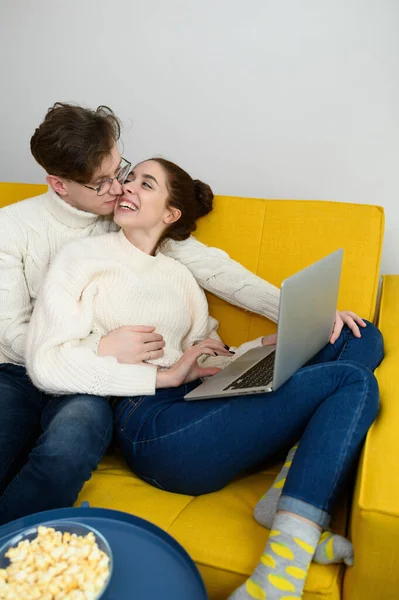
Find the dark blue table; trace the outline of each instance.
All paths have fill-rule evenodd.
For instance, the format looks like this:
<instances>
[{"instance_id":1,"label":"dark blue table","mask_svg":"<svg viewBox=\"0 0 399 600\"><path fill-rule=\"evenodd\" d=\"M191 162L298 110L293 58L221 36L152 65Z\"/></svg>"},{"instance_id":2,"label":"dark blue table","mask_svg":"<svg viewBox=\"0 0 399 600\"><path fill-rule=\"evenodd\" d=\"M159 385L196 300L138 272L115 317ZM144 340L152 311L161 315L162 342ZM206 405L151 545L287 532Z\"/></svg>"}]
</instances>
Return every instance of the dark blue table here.
<instances>
[{"instance_id":1,"label":"dark blue table","mask_svg":"<svg viewBox=\"0 0 399 600\"><path fill-rule=\"evenodd\" d=\"M0 546L13 536L28 527L52 520L64 519L90 525L103 534L108 541L112 550L114 563L113 576L102 600L207 600L208 598L202 579L193 561L184 549L170 536L162 530L149 522L123 512L105 509L80 507L48 511L28 516L0 527Z\"/></svg>"}]
</instances>

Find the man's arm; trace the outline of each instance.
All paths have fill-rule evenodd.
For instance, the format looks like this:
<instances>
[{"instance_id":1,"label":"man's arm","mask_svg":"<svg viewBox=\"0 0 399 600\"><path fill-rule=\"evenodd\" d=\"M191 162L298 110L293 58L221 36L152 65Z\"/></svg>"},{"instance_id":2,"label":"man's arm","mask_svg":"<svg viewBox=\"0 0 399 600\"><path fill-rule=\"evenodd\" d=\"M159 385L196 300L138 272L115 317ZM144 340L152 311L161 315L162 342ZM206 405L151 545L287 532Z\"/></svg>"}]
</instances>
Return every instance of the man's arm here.
<instances>
[{"instance_id":1,"label":"man's arm","mask_svg":"<svg viewBox=\"0 0 399 600\"><path fill-rule=\"evenodd\" d=\"M32 310L32 302L25 277L24 268L25 257L23 253L26 246L26 240L23 230L4 211L0 211L0 350L11 362L24 365L25 341L28 325Z\"/></svg>"},{"instance_id":2,"label":"man's arm","mask_svg":"<svg viewBox=\"0 0 399 600\"><path fill-rule=\"evenodd\" d=\"M280 293L278 288L257 276L229 257L227 253L219 249L206 246L198 241L193 236L183 242L177 242L168 239L162 246L162 252L184 264L192 273L201 287L228 302L239 307L264 316L277 323Z\"/></svg>"}]
</instances>

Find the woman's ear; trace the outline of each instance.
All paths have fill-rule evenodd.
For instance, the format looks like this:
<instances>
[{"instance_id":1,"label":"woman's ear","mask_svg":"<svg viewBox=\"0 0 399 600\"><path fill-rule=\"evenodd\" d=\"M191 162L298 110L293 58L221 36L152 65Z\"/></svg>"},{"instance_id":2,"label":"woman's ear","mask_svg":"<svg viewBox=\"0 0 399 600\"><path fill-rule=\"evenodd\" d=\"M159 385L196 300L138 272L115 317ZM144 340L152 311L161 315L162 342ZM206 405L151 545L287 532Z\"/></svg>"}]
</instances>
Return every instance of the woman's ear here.
<instances>
[{"instance_id":1,"label":"woman's ear","mask_svg":"<svg viewBox=\"0 0 399 600\"><path fill-rule=\"evenodd\" d=\"M165 215L163 220L165 224L170 225L175 222L178 221L181 217L181 211L178 209L174 207L171 206L166 209Z\"/></svg>"},{"instance_id":2,"label":"woman's ear","mask_svg":"<svg viewBox=\"0 0 399 600\"><path fill-rule=\"evenodd\" d=\"M59 195L63 196L67 195L68 192L65 185L64 181L60 178L56 176L50 175L46 176L46 181L48 184L53 190L55 192Z\"/></svg>"}]
</instances>

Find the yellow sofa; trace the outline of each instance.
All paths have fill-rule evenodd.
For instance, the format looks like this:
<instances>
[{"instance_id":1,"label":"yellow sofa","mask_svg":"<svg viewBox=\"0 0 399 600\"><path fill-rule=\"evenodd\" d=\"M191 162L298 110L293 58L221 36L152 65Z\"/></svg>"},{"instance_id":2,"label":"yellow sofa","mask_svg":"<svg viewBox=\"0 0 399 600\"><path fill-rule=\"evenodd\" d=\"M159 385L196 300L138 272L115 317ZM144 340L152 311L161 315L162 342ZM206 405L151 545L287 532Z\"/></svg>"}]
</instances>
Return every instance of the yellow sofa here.
<instances>
[{"instance_id":1,"label":"yellow sofa","mask_svg":"<svg viewBox=\"0 0 399 600\"><path fill-rule=\"evenodd\" d=\"M287 276L339 247L343 247L345 252L339 299L339 308L350 308L370 320L374 319L379 277L379 268L385 216L381 207L330 202L265 200L217 197L215 210L199 224L197 236L203 242L225 249L232 257L262 277L277 285ZM344 498L339 504L333 523L335 531L347 533L348 522L355 549L355 567L312 565L304 594L304 600L393 600L399 598L399 479L395 473L396 425L399 421L399 387L394 376L395 364L399 364L399 348L393 323L399 304L399 282L397 277L387 277L384 282L379 322L386 340L386 359L377 372L381 388L382 406L378 419L369 433L358 471L355 491L349 512ZM181 543L194 559L203 576L211 600L224 600L252 571L265 544L268 532L253 520L253 506L270 485L279 466L236 480L219 492L199 497L177 495L155 489L132 474L118 453L107 455L82 491L77 504L88 500L91 505L127 511L151 521L167 531ZM274 324L257 316L227 305L220 300L210 296L210 311L221 323L221 335L228 344L236 344L275 330ZM0 187L0 206L42 193L46 186L2 183Z\"/></svg>"}]
</instances>

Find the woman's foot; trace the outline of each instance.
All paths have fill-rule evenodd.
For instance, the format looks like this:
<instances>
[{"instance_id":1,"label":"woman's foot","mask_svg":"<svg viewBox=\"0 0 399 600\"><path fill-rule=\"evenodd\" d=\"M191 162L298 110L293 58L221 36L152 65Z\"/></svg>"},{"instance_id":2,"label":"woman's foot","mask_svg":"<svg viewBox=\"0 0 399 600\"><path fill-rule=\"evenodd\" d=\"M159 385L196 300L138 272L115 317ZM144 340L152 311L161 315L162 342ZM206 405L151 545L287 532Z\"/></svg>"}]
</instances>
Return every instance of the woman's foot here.
<instances>
[{"instance_id":1,"label":"woman's foot","mask_svg":"<svg viewBox=\"0 0 399 600\"><path fill-rule=\"evenodd\" d=\"M348 566L353 566L354 562L354 552L352 543L347 539L340 535L334 534L330 531L326 530L322 534L320 539L314 556L313 561L319 564L329 564L344 563Z\"/></svg>"},{"instance_id":2,"label":"woman's foot","mask_svg":"<svg viewBox=\"0 0 399 600\"><path fill-rule=\"evenodd\" d=\"M269 490L260 500L255 507L254 512L254 516L257 522L270 530L276 515L277 507L285 481L294 457L298 444L296 444L289 452L282 468ZM353 566L353 559L354 553L352 543L342 536L334 534L329 531L325 531L321 537L314 556L313 561L319 564L334 564L342 562L349 566Z\"/></svg>"},{"instance_id":3,"label":"woman's foot","mask_svg":"<svg viewBox=\"0 0 399 600\"><path fill-rule=\"evenodd\" d=\"M321 533L316 525L291 513L278 513L274 521L266 546L259 563L254 572L248 580L230 596L229 600L300 600L307 576L310 564L320 537Z\"/></svg>"}]
</instances>

